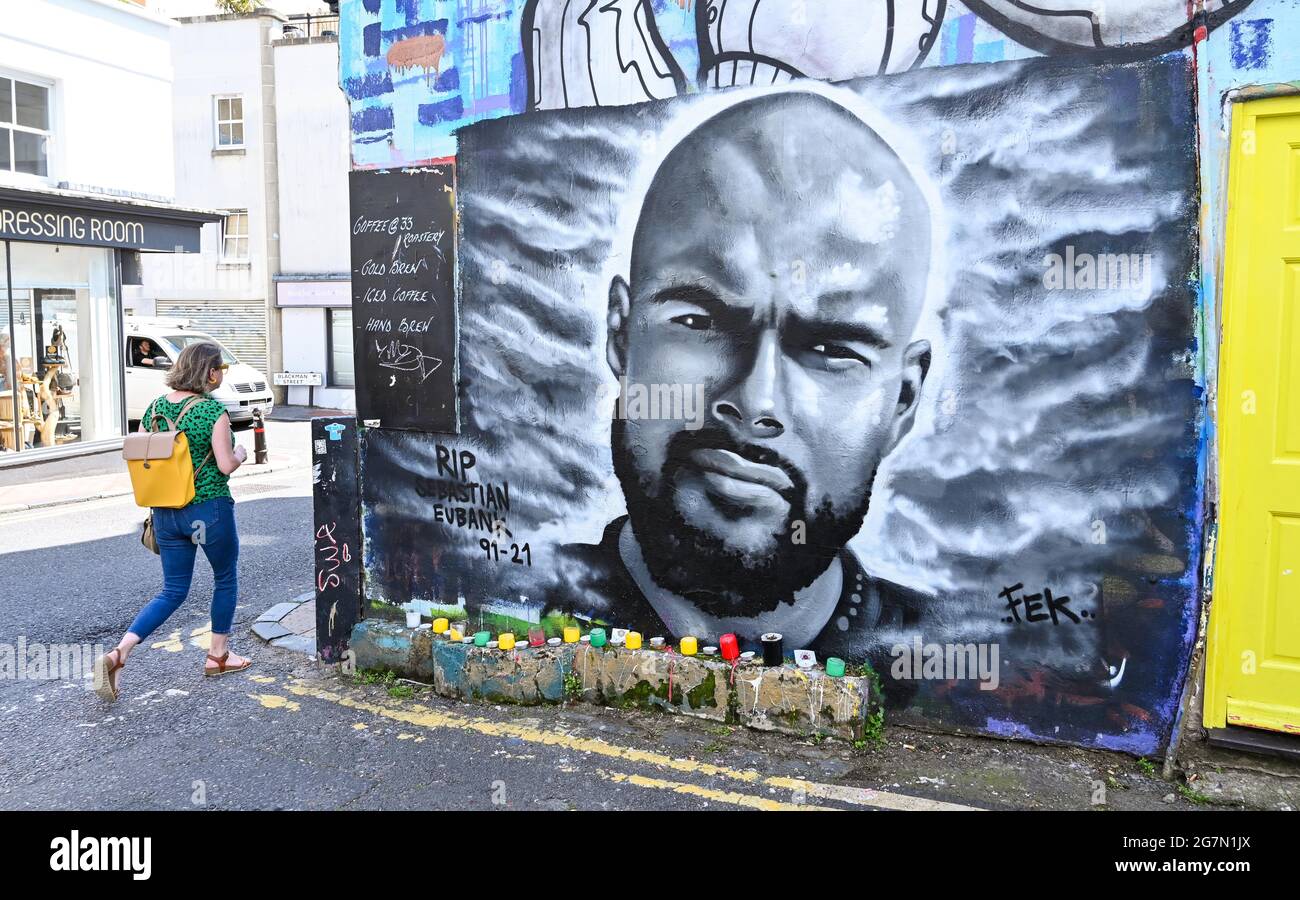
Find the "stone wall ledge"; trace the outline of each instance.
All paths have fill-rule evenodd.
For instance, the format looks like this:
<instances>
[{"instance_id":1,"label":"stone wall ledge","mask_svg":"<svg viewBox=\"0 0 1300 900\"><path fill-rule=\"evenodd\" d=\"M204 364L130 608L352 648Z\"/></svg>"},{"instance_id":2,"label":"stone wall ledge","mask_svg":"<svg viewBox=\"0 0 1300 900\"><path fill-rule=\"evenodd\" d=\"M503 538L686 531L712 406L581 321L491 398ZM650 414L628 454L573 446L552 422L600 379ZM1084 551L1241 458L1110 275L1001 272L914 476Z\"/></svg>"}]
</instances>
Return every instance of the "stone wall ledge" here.
<instances>
[{"instance_id":1,"label":"stone wall ledge","mask_svg":"<svg viewBox=\"0 0 1300 900\"><path fill-rule=\"evenodd\" d=\"M718 657L688 656L657 649L596 648L584 643L504 650L473 647L434 634L428 625L413 629L399 623L372 620L357 624L349 642L357 669L387 669L405 677L429 683L438 695L455 699L529 705L579 700L603 706L684 714L729 724L799 735L822 734L856 742L870 729L869 720L879 709L879 698L868 677L829 677L822 668L802 669L790 663L770 668L755 660L734 665Z\"/></svg>"}]
</instances>

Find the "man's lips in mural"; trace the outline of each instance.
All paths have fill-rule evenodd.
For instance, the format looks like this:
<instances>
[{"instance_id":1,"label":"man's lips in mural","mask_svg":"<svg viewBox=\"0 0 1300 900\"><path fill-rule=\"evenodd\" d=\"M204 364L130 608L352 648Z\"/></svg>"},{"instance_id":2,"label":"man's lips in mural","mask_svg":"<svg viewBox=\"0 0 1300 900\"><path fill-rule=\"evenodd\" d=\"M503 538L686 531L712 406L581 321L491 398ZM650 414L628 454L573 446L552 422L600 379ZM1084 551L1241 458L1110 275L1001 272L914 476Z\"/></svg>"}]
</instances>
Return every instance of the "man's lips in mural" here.
<instances>
[{"instance_id":1,"label":"man's lips in mural","mask_svg":"<svg viewBox=\"0 0 1300 900\"><path fill-rule=\"evenodd\" d=\"M721 495L723 499L738 503L755 502L767 504L773 499L772 493L789 504L794 492L794 485L788 475L778 467L753 462L731 451L718 448L700 448L690 452L687 458L691 467L698 471L711 492Z\"/></svg>"}]
</instances>

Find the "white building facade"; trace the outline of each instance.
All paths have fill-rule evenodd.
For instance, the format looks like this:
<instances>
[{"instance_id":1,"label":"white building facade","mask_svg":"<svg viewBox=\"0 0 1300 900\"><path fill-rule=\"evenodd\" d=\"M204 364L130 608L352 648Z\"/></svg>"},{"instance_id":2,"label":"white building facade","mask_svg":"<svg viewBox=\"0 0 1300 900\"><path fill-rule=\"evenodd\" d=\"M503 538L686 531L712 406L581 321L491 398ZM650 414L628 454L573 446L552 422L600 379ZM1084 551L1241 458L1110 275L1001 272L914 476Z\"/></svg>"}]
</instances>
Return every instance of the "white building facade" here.
<instances>
[{"instance_id":1,"label":"white building facade","mask_svg":"<svg viewBox=\"0 0 1300 900\"><path fill-rule=\"evenodd\" d=\"M201 226L218 220L213 212L176 203L172 131L172 40L176 23L119 0L41 0L7 5L0 19L0 465L119 446L127 424L124 397L123 284L139 272L141 258L197 251Z\"/></svg>"},{"instance_id":2,"label":"white building facade","mask_svg":"<svg viewBox=\"0 0 1300 900\"><path fill-rule=\"evenodd\" d=\"M204 229L202 252L197 257L148 261L140 290L128 294L127 305L137 315L183 318L219 339L246 363L272 376L279 371L319 377L320 388L290 388L278 401L353 409L348 233L349 125L347 103L337 85L337 39L328 32L329 19L296 20L269 9L247 14L179 18L172 40L176 69L172 111L175 123L176 193L180 202L222 210L223 221Z\"/></svg>"}]
</instances>

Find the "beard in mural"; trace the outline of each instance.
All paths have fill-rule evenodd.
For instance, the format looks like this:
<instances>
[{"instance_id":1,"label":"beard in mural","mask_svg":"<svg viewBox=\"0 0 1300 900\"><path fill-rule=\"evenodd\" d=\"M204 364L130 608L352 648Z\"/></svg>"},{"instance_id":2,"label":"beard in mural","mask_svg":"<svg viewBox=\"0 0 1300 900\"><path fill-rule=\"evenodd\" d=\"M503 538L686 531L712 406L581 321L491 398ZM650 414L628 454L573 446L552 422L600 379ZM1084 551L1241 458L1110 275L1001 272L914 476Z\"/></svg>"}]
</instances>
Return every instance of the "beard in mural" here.
<instances>
[{"instance_id":1,"label":"beard in mural","mask_svg":"<svg viewBox=\"0 0 1300 900\"><path fill-rule=\"evenodd\" d=\"M818 93L788 92L739 103L703 123L675 146L660 165L645 197L634 234L629 277L615 276L609 288L607 360L623 391L611 427L611 451L629 515L611 522L600 544L567 548L599 574L594 588L609 598L612 624L712 637L730 631L751 642L765 631L780 631L790 646L830 651L860 644L872 627L909 621L923 598L868 576L846 544L863 527L878 466L910 430L930 360L930 344L914 337L931 279L931 210L915 178L884 139L852 113ZM699 399L695 416L675 416L628 401L637 394Z\"/></svg>"}]
</instances>

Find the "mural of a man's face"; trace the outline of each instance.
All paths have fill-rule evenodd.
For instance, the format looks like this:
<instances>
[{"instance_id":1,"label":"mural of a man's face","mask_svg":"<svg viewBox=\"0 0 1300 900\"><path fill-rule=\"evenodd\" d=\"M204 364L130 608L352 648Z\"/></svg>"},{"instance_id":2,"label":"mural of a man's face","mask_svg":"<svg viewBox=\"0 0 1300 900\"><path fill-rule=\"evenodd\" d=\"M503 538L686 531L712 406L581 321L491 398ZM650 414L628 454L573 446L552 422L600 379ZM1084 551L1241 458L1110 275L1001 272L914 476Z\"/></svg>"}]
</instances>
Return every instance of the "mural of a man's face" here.
<instances>
[{"instance_id":1,"label":"mural of a man's face","mask_svg":"<svg viewBox=\"0 0 1300 900\"><path fill-rule=\"evenodd\" d=\"M877 466L910 427L929 360L929 343L911 340L924 302L931 255L929 211L919 189L892 149L857 117L822 96L792 92L739 103L704 123L677 145L660 167L646 196L634 238L629 282L615 277L610 290L608 357L615 374L631 385L680 385L688 394L703 385L705 423L616 417L612 429L614 463L638 543L654 581L716 614L752 615L771 610L817 578L864 522Z\"/></svg>"}]
</instances>

